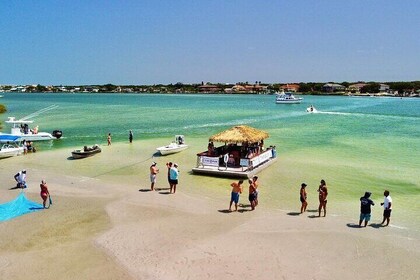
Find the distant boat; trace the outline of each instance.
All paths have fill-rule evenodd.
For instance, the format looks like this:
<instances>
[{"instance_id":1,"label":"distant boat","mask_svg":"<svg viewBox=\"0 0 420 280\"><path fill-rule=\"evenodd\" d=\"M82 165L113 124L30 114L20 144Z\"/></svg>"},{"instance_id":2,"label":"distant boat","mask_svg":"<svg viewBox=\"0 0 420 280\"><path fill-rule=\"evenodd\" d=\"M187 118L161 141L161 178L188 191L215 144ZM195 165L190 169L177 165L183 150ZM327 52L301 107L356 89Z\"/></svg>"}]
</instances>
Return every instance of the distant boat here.
<instances>
[{"instance_id":1,"label":"distant boat","mask_svg":"<svg viewBox=\"0 0 420 280\"><path fill-rule=\"evenodd\" d=\"M317 113L318 112L316 108L315 107L311 105L311 106L306 109L307 112L310 113Z\"/></svg>"},{"instance_id":2,"label":"distant boat","mask_svg":"<svg viewBox=\"0 0 420 280\"><path fill-rule=\"evenodd\" d=\"M88 157L92 156L101 152L101 150L99 146L95 144L94 146L90 147L84 146L84 148L82 149L72 151L72 157L75 159L79 159Z\"/></svg>"},{"instance_id":3,"label":"distant boat","mask_svg":"<svg viewBox=\"0 0 420 280\"><path fill-rule=\"evenodd\" d=\"M277 93L276 96L276 103L279 104L300 104L303 99L304 98L296 97L290 92L286 92L284 93Z\"/></svg>"},{"instance_id":4,"label":"distant boat","mask_svg":"<svg viewBox=\"0 0 420 280\"><path fill-rule=\"evenodd\" d=\"M160 153L162 155L166 155L180 152L188 148L188 146L189 145L185 144L185 139L183 135L175 135L175 141L174 141L168 145L159 147L157 149Z\"/></svg>"}]
</instances>

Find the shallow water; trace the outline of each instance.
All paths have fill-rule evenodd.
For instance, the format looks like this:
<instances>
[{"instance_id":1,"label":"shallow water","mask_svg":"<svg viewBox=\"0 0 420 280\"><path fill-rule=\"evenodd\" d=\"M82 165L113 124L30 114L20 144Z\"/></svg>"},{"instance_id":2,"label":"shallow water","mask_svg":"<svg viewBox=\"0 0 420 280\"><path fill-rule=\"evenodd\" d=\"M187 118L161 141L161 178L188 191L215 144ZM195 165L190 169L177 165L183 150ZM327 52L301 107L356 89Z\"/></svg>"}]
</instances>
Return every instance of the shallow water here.
<instances>
[{"instance_id":1,"label":"shallow water","mask_svg":"<svg viewBox=\"0 0 420 280\"><path fill-rule=\"evenodd\" d=\"M326 180L330 190L329 211L337 215L345 215L356 220L358 216L359 198L367 191L371 191L373 200L377 203L374 209L374 217L380 220L382 211L379 205L384 189L389 189L394 200L394 210L393 217L401 226L416 230L420 228L419 207L420 190L420 159L420 99L339 97L329 96L304 96L303 104L275 104L273 95L176 95L154 94L34 94L6 93L1 102L7 106L8 112L0 116L3 122L8 116L23 117L48 106L56 104L58 108L40 115L34 119L41 131L63 130L64 138L53 142L38 144L40 151L50 149L66 149L96 144L105 145L107 132L112 132L113 142L128 142L128 130L133 129L135 143L149 147L151 156L154 152L154 147L169 143L175 134L184 134L191 147L186 151L171 157L183 163L186 180L195 186L190 190L199 193L203 191L210 196L220 196L227 192L230 180L189 175L188 171L196 164L195 154L206 149L208 137L234 125L245 124L267 131L271 136L264 144L277 146L278 162L260 173L262 202L266 205L282 209L299 209L298 193L300 184L305 181L308 185L309 197L309 208L317 208L316 190L321 178ZM315 114L306 114L306 108L312 103L319 112ZM3 133L10 129L3 123Z\"/></svg>"}]
</instances>

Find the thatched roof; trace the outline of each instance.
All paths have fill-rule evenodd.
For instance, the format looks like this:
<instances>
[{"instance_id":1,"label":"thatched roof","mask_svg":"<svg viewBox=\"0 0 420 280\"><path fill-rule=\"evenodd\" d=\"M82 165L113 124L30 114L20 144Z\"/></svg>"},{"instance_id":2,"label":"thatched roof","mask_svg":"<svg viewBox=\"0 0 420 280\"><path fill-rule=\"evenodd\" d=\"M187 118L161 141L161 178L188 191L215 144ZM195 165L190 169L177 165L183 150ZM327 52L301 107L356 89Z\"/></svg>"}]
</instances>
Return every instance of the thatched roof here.
<instances>
[{"instance_id":1,"label":"thatched roof","mask_svg":"<svg viewBox=\"0 0 420 280\"><path fill-rule=\"evenodd\" d=\"M236 126L224 131L214 135L209 138L209 141L222 142L238 143L243 142L255 143L260 141L269 137L267 132L250 127L248 126L242 125L240 126Z\"/></svg>"}]
</instances>

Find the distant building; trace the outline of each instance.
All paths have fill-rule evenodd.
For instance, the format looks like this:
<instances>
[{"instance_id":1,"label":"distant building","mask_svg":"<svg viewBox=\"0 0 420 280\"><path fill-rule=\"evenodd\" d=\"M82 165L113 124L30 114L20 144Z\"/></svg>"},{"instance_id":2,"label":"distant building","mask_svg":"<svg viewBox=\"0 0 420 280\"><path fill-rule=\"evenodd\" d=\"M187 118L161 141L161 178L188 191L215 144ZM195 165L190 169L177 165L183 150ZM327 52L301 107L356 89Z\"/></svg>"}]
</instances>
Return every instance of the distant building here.
<instances>
[{"instance_id":1,"label":"distant building","mask_svg":"<svg viewBox=\"0 0 420 280\"><path fill-rule=\"evenodd\" d=\"M282 90L286 92L298 92L300 87L298 84L288 84L280 86L280 90Z\"/></svg>"},{"instance_id":2,"label":"distant building","mask_svg":"<svg viewBox=\"0 0 420 280\"><path fill-rule=\"evenodd\" d=\"M219 87L215 85L202 85L197 88L199 88L199 92L202 93L209 93L222 92L222 89Z\"/></svg>"},{"instance_id":3,"label":"distant building","mask_svg":"<svg viewBox=\"0 0 420 280\"><path fill-rule=\"evenodd\" d=\"M328 93L344 91L345 89L345 87L344 86L339 84L327 83L322 88L324 92L330 92Z\"/></svg>"},{"instance_id":4,"label":"distant building","mask_svg":"<svg viewBox=\"0 0 420 280\"><path fill-rule=\"evenodd\" d=\"M390 88L390 86L385 84L380 84L379 92L389 92Z\"/></svg>"},{"instance_id":5,"label":"distant building","mask_svg":"<svg viewBox=\"0 0 420 280\"><path fill-rule=\"evenodd\" d=\"M348 90L349 92L354 93L360 93L362 88L368 84L364 83L357 83L355 84L349 85Z\"/></svg>"}]
</instances>

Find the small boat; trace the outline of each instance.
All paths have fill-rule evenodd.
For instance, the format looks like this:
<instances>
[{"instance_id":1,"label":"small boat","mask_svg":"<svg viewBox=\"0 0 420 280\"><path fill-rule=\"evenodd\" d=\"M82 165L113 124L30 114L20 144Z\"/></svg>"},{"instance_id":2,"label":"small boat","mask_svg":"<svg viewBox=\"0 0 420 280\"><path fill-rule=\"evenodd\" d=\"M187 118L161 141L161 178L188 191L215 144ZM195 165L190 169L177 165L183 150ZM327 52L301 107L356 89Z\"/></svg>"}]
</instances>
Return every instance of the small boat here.
<instances>
[{"instance_id":1,"label":"small boat","mask_svg":"<svg viewBox=\"0 0 420 280\"><path fill-rule=\"evenodd\" d=\"M175 153L180 152L188 148L188 146L189 145L185 144L185 139L183 135L175 135L175 141L174 141L168 145L160 147L157 148L161 155L166 155Z\"/></svg>"},{"instance_id":2,"label":"small boat","mask_svg":"<svg viewBox=\"0 0 420 280\"><path fill-rule=\"evenodd\" d=\"M290 92L286 92L284 93L277 93L276 96L276 103L279 104L300 104L303 99L304 98L296 97Z\"/></svg>"},{"instance_id":3,"label":"small boat","mask_svg":"<svg viewBox=\"0 0 420 280\"><path fill-rule=\"evenodd\" d=\"M20 119L16 119L15 117L8 117L8 120L4 122L12 125L11 133L4 133L0 132L0 135L18 136L19 137L17 141L39 141L52 140L59 139L62 135L62 130L54 130L52 134L45 132L38 132L38 126L31 129L29 128L29 124L33 124L33 120L28 120L44 112L57 108L59 106L52 105Z\"/></svg>"},{"instance_id":4,"label":"small boat","mask_svg":"<svg viewBox=\"0 0 420 280\"><path fill-rule=\"evenodd\" d=\"M100 147L96 144L94 146L90 147L84 146L84 148L79 150L76 150L72 151L72 156L75 160L76 159L84 158L92 156L101 152L101 151Z\"/></svg>"},{"instance_id":5,"label":"small boat","mask_svg":"<svg viewBox=\"0 0 420 280\"><path fill-rule=\"evenodd\" d=\"M318 112L316 108L315 107L311 105L311 106L306 109L307 112L310 113L317 113Z\"/></svg>"},{"instance_id":6,"label":"small boat","mask_svg":"<svg viewBox=\"0 0 420 280\"><path fill-rule=\"evenodd\" d=\"M5 158L11 157L15 156L20 155L24 152L24 148L21 146L19 146L15 143L6 143L2 145L0 149L0 159Z\"/></svg>"}]
</instances>

